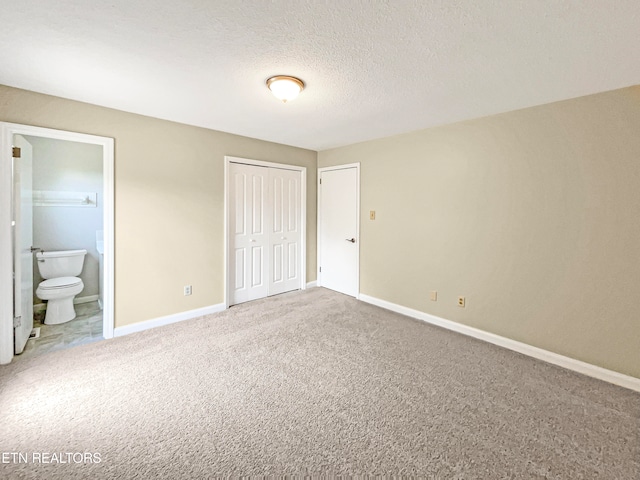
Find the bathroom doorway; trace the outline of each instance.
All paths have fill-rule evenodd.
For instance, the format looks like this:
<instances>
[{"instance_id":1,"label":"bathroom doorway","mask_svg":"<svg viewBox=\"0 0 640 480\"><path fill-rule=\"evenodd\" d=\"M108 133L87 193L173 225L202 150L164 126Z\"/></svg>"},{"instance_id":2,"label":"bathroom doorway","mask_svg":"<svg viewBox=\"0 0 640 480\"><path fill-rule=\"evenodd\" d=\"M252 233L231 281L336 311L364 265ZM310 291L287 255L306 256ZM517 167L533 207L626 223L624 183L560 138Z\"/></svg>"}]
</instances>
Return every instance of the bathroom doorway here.
<instances>
[{"instance_id":1,"label":"bathroom doorway","mask_svg":"<svg viewBox=\"0 0 640 480\"><path fill-rule=\"evenodd\" d=\"M1 137L0 236L0 350L0 364L10 363L15 353L29 356L113 337L113 318L114 264L113 259L114 166L113 139L82 134L0 122Z\"/></svg>"}]
</instances>

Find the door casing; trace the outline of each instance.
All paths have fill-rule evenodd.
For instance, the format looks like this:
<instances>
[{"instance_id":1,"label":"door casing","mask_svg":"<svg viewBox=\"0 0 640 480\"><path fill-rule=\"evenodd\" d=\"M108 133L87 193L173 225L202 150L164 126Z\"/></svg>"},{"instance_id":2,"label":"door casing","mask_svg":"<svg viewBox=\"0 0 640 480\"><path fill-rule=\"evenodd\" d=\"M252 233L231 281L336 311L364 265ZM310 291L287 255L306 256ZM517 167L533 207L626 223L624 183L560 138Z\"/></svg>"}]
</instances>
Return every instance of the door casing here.
<instances>
[{"instance_id":1,"label":"door casing","mask_svg":"<svg viewBox=\"0 0 640 480\"><path fill-rule=\"evenodd\" d=\"M231 281L230 277L231 259L229 240L230 220L230 191L229 186L230 176L229 167L230 163L238 163L257 166L268 167L299 171L301 175L300 189L301 235L300 270L301 286L302 290L306 289L306 167L264 161L230 156L224 156L224 254L225 262L224 301L225 309L228 309L231 304Z\"/></svg>"},{"instance_id":2,"label":"door casing","mask_svg":"<svg viewBox=\"0 0 640 480\"><path fill-rule=\"evenodd\" d=\"M356 209L357 213L356 230L356 237L358 244L356 251L357 274L356 279L356 299L360 294L360 162L347 164L318 168L318 198L317 221L317 236L318 240L317 261L318 266L317 281L317 286L322 286L322 273L320 270L322 263L322 233L321 229L322 221L322 189L320 184L322 172L352 168L356 168Z\"/></svg>"},{"instance_id":3,"label":"door casing","mask_svg":"<svg viewBox=\"0 0 640 480\"><path fill-rule=\"evenodd\" d=\"M0 122L0 300L0 364L9 364L14 357L13 336L13 264L12 231L12 171L11 173L13 135L17 134L99 145L103 147L103 188L104 269L103 337L107 339L113 337L114 323L114 189L114 140L110 138L52 129L4 122Z\"/></svg>"}]
</instances>

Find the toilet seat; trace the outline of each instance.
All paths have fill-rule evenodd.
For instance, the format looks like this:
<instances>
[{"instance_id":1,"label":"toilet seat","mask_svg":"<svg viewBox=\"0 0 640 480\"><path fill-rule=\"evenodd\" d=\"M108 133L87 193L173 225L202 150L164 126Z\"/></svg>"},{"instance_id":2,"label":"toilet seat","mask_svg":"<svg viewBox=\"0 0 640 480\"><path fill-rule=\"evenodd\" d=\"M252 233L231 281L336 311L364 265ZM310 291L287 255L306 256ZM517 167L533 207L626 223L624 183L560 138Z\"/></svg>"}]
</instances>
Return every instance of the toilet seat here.
<instances>
[{"instance_id":1,"label":"toilet seat","mask_svg":"<svg viewBox=\"0 0 640 480\"><path fill-rule=\"evenodd\" d=\"M45 290L55 290L79 285L83 281L77 277L59 277L45 280L39 284L39 288Z\"/></svg>"}]
</instances>

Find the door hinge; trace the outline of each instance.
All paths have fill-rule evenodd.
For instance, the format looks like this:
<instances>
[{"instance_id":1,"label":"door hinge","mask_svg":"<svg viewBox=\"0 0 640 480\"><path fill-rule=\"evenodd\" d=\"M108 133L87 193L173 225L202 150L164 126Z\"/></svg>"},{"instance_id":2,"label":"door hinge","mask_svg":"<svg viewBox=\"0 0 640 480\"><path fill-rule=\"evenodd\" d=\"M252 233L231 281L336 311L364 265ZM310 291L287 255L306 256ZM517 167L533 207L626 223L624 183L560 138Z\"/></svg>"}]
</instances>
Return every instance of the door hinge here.
<instances>
[{"instance_id":1,"label":"door hinge","mask_svg":"<svg viewBox=\"0 0 640 480\"><path fill-rule=\"evenodd\" d=\"M22 323L21 320L21 316L17 316L19 317L14 317L13 323L13 327L16 328L20 327Z\"/></svg>"},{"instance_id":2,"label":"door hinge","mask_svg":"<svg viewBox=\"0 0 640 480\"><path fill-rule=\"evenodd\" d=\"M322 184L322 181L321 177L319 181L320 185Z\"/></svg>"},{"instance_id":3,"label":"door hinge","mask_svg":"<svg viewBox=\"0 0 640 480\"><path fill-rule=\"evenodd\" d=\"M21 158L21 148L17 147L12 147L12 157L15 158Z\"/></svg>"},{"instance_id":4,"label":"door hinge","mask_svg":"<svg viewBox=\"0 0 640 480\"><path fill-rule=\"evenodd\" d=\"M323 268L319 267L319 271L321 274L322 269Z\"/></svg>"}]
</instances>

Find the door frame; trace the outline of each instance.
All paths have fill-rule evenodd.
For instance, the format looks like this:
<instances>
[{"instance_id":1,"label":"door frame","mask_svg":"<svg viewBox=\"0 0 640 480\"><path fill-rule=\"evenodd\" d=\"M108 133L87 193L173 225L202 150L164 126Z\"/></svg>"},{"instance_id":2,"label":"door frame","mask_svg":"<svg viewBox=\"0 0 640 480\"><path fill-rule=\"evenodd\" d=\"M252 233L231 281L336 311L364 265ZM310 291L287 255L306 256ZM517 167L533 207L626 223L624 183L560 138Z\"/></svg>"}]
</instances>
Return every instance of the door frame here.
<instances>
[{"instance_id":1,"label":"door frame","mask_svg":"<svg viewBox=\"0 0 640 480\"><path fill-rule=\"evenodd\" d=\"M32 136L98 145L103 148L103 203L104 259L103 284L104 288L103 323L103 335L105 339L113 338L114 322L114 242L114 139L110 138L73 132L26 125L4 122L0 122L0 297L2 301L0 305L0 364L9 364L14 357L13 334L13 272L12 209L12 140L14 134Z\"/></svg>"},{"instance_id":2,"label":"door frame","mask_svg":"<svg viewBox=\"0 0 640 480\"><path fill-rule=\"evenodd\" d=\"M295 171L299 171L301 175L301 200L300 208L301 214L301 239L300 266L301 290L306 290L306 247L307 243L306 234L306 193L307 189L306 182L306 167L244 158L231 156L225 156L224 159L224 262L225 271L224 276L224 306L226 310L230 307L231 299L230 300L231 293L230 282L231 256L229 250L229 221L230 217L229 212L230 205L229 190L229 167L230 163L238 163L247 165L276 168Z\"/></svg>"},{"instance_id":3,"label":"door frame","mask_svg":"<svg viewBox=\"0 0 640 480\"><path fill-rule=\"evenodd\" d=\"M356 237L358 245L356 252L357 275L356 282L356 298L359 298L360 292L360 203L360 162L324 167L319 167L317 176L318 180L318 185L317 189L318 193L317 216L317 243L318 247L317 254L317 262L318 266L317 279L317 286L322 287L322 274L320 270L322 263L322 232L321 228L322 212L322 201L321 174L326 171L342 170L352 168L356 168L356 208L357 212L356 233Z\"/></svg>"}]
</instances>

